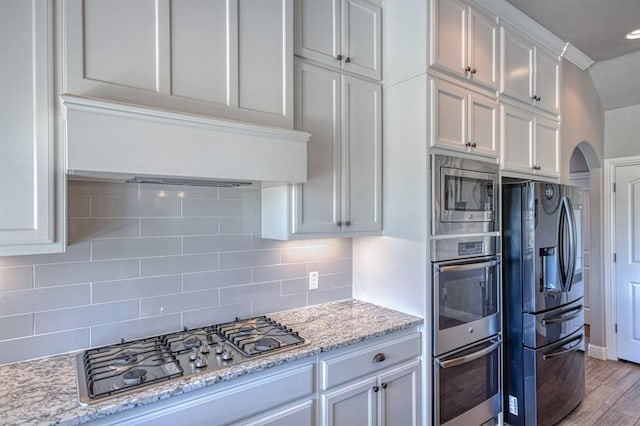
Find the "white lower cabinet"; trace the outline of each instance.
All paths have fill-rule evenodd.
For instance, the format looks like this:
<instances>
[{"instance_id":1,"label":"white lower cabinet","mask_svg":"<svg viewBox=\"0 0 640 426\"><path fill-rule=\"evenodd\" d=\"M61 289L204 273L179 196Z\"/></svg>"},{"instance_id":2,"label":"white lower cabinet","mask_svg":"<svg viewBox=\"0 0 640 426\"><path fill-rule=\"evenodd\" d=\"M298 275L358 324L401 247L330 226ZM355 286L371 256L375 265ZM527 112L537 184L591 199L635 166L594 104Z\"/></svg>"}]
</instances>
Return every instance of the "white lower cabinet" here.
<instances>
[{"instance_id":1,"label":"white lower cabinet","mask_svg":"<svg viewBox=\"0 0 640 426\"><path fill-rule=\"evenodd\" d=\"M405 336L359 349L352 349L338 355L328 357L319 363L322 391L320 398L320 424L324 426L342 426L407 425L416 426L420 424L420 337L417 332Z\"/></svg>"}]
</instances>

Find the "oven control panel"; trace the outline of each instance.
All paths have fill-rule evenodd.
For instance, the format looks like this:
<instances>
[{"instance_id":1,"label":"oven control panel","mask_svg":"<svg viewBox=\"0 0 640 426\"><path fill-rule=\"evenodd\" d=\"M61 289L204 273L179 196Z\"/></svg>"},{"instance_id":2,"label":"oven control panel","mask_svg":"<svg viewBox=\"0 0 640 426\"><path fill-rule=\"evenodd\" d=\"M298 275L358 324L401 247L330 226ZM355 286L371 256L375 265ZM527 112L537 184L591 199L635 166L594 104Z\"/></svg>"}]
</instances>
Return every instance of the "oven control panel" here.
<instances>
[{"instance_id":1,"label":"oven control panel","mask_svg":"<svg viewBox=\"0 0 640 426\"><path fill-rule=\"evenodd\" d=\"M484 241L469 241L467 242L458 242L458 256L465 256L463 257L481 255L485 253Z\"/></svg>"}]
</instances>

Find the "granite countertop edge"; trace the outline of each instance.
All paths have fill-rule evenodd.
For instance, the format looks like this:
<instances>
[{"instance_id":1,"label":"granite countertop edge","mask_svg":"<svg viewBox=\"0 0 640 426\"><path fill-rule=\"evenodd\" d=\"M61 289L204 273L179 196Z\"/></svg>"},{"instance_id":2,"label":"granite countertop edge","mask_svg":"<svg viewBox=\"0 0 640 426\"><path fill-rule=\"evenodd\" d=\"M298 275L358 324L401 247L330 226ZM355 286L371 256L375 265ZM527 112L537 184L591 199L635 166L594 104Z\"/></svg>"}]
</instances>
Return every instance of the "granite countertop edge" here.
<instances>
[{"instance_id":1,"label":"granite countertop edge","mask_svg":"<svg viewBox=\"0 0 640 426\"><path fill-rule=\"evenodd\" d=\"M77 353L67 354L13 364L0 366L0 424L78 425L217 384L307 358L421 325L425 321L421 318L353 299L268 314L270 317L296 330L309 341L308 345L207 373L173 380L105 401L83 406L78 403L77 394L75 359ZM317 326L337 316L341 316L342 329L330 328L331 332L324 334L316 330L325 329ZM43 384L40 380L46 371L50 380ZM51 375L51 371L58 371L58 375Z\"/></svg>"}]
</instances>

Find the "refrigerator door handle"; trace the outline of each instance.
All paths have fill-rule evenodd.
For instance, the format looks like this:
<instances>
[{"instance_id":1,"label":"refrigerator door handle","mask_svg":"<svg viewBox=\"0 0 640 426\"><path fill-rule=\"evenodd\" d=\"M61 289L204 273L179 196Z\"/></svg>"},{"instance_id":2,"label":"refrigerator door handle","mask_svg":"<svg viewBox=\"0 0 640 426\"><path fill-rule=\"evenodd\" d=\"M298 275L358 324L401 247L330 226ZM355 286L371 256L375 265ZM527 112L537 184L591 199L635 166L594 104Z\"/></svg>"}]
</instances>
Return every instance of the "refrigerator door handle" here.
<instances>
[{"instance_id":1,"label":"refrigerator door handle","mask_svg":"<svg viewBox=\"0 0 640 426\"><path fill-rule=\"evenodd\" d=\"M472 361L483 357L487 355L497 348L501 344L501 340L499 338L489 341L493 344L486 348L468 355L463 356L448 360L443 361L438 359L437 361L440 367L444 369L467 363Z\"/></svg>"},{"instance_id":2,"label":"refrigerator door handle","mask_svg":"<svg viewBox=\"0 0 640 426\"><path fill-rule=\"evenodd\" d=\"M557 323L565 322L574 319L580 315L583 309L583 305L579 305L578 307L562 312L561 315L549 318L542 319L539 323L543 326L550 324ZM566 316L563 315L570 312L574 312L573 314Z\"/></svg>"},{"instance_id":3,"label":"refrigerator door handle","mask_svg":"<svg viewBox=\"0 0 640 426\"><path fill-rule=\"evenodd\" d=\"M542 354L542 359L545 360L564 355L575 351L579 349L581 343L584 337L585 336L581 335L567 342L567 344L573 342L573 341L577 341L577 343L569 348L561 351L553 352Z\"/></svg>"},{"instance_id":4,"label":"refrigerator door handle","mask_svg":"<svg viewBox=\"0 0 640 426\"><path fill-rule=\"evenodd\" d=\"M575 265L575 249L576 241L574 221L572 210L569 199L565 195L561 201L561 208L558 220L558 246L559 254L558 259L560 274L562 281L562 290L567 293L570 289L573 276L573 269ZM567 245L565 239L565 230L568 235L569 240Z\"/></svg>"},{"instance_id":5,"label":"refrigerator door handle","mask_svg":"<svg viewBox=\"0 0 640 426\"><path fill-rule=\"evenodd\" d=\"M570 267L569 272L570 272L567 284L568 284L567 292L571 291L573 280L575 274L575 270L577 263L578 250L577 243L577 229L576 222L574 214L574 210L570 200L567 199L567 206L568 208L567 217L569 221L569 235L571 247L571 252Z\"/></svg>"}]
</instances>

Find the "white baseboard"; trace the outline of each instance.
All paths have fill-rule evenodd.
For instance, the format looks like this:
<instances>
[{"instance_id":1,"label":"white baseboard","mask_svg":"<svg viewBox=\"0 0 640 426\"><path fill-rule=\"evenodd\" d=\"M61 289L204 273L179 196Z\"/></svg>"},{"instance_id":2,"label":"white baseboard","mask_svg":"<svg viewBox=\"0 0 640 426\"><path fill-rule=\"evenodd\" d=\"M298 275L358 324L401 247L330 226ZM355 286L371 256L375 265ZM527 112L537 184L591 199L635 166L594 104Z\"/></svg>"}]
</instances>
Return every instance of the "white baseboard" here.
<instances>
[{"instance_id":1,"label":"white baseboard","mask_svg":"<svg viewBox=\"0 0 640 426\"><path fill-rule=\"evenodd\" d=\"M598 359L603 360L607 360L607 352L606 347L589 344L588 347L588 356Z\"/></svg>"}]
</instances>

